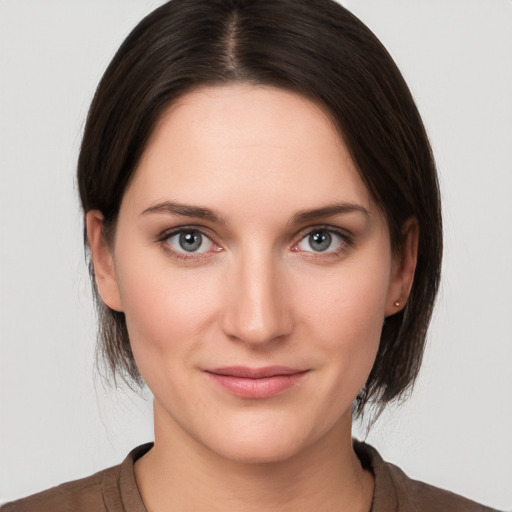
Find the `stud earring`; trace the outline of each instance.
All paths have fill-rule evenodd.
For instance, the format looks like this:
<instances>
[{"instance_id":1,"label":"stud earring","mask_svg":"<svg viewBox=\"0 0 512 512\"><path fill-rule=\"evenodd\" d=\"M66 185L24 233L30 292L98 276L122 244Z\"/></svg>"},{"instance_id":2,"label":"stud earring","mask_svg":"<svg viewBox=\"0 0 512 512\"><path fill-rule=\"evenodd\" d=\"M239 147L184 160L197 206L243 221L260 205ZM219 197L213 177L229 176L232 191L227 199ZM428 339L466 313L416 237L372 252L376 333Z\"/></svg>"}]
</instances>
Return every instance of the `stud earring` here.
<instances>
[{"instance_id":1,"label":"stud earring","mask_svg":"<svg viewBox=\"0 0 512 512\"><path fill-rule=\"evenodd\" d=\"M400 303L398 300L394 302L394 306L397 307L401 306L400 305Z\"/></svg>"}]
</instances>

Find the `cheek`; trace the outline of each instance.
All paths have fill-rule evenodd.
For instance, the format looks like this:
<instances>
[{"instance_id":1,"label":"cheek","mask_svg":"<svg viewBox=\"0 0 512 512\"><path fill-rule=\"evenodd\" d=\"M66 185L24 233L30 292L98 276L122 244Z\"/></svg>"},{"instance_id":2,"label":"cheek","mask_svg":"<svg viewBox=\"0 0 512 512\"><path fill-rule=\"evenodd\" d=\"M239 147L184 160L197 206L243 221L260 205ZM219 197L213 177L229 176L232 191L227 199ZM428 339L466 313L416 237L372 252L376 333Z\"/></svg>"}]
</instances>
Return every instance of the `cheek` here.
<instances>
[{"instance_id":1,"label":"cheek","mask_svg":"<svg viewBox=\"0 0 512 512\"><path fill-rule=\"evenodd\" d=\"M310 339L315 341L323 356L329 356L329 364L332 371L330 378L343 381L343 385L353 388L354 396L364 384L372 367L378 350L384 317L389 278L385 265L356 264L345 266L342 271L333 272L332 278L320 279L312 279L309 284L309 293L296 292L301 304L300 320Z\"/></svg>"},{"instance_id":2,"label":"cheek","mask_svg":"<svg viewBox=\"0 0 512 512\"><path fill-rule=\"evenodd\" d=\"M304 306L302 314L318 327L328 331L332 330L333 336L337 332L342 333L341 339L351 340L358 337L362 343L365 332L371 337L379 337L384 318L389 280L389 274L384 266L372 266L357 263L357 265L348 265L338 272L333 272L332 276L325 276L321 279L311 279L308 286L296 291L297 295L301 295L300 301Z\"/></svg>"},{"instance_id":3,"label":"cheek","mask_svg":"<svg viewBox=\"0 0 512 512\"><path fill-rule=\"evenodd\" d=\"M217 277L214 273L199 269L185 271L174 268L167 264L163 258L154 259L145 257L143 250L141 254L123 258L117 265L119 287L132 348L141 372L145 361L163 357L164 353L170 355L169 361L175 360L176 355L194 351L194 347L202 342L200 335L211 321L218 301L216 301Z\"/></svg>"}]
</instances>

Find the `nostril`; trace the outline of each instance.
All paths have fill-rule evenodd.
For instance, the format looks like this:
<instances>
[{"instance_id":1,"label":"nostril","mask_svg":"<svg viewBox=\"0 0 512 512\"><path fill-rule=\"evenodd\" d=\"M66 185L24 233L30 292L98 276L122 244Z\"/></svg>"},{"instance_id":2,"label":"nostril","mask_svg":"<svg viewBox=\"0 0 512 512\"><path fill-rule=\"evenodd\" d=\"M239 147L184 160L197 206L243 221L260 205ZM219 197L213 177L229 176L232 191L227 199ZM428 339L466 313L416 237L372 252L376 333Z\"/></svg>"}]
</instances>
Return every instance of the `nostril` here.
<instances>
[{"instance_id":1,"label":"nostril","mask_svg":"<svg viewBox=\"0 0 512 512\"><path fill-rule=\"evenodd\" d=\"M253 246L245 249L231 271L228 279L231 285L228 289L222 320L224 332L232 340L254 346L261 346L281 340L291 332L290 307L288 296L283 293L284 288L283 283L285 276L277 273L281 270L267 249L263 250L260 246Z\"/></svg>"},{"instance_id":2,"label":"nostril","mask_svg":"<svg viewBox=\"0 0 512 512\"><path fill-rule=\"evenodd\" d=\"M287 336L291 331L291 323L287 319L289 315L282 309L269 304L260 302L256 303L244 299L235 301L230 310L225 312L223 323L224 332L234 341L242 342L251 345L264 345L275 342Z\"/></svg>"}]
</instances>

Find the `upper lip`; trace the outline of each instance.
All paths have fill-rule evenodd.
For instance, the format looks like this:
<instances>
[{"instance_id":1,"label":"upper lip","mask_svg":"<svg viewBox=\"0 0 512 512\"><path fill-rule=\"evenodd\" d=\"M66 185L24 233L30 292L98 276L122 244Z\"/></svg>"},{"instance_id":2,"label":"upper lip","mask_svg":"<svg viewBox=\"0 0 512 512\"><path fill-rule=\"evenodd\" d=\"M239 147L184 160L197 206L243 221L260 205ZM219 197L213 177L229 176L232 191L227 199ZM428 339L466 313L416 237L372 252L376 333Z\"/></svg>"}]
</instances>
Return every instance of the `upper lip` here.
<instances>
[{"instance_id":1,"label":"upper lip","mask_svg":"<svg viewBox=\"0 0 512 512\"><path fill-rule=\"evenodd\" d=\"M217 375L252 379L265 378L283 375L291 375L305 372L306 370L282 366L271 366L255 368L240 366L231 366L229 367L222 367L205 370L209 373Z\"/></svg>"}]
</instances>

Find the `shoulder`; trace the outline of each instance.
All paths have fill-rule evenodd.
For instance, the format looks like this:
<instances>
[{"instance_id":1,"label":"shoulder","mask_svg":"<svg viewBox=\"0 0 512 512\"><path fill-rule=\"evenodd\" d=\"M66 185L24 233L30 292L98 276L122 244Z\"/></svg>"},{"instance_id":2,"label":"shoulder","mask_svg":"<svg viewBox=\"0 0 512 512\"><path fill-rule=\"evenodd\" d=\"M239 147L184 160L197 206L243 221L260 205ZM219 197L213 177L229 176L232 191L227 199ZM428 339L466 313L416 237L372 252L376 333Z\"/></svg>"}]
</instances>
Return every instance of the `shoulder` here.
<instances>
[{"instance_id":1,"label":"shoulder","mask_svg":"<svg viewBox=\"0 0 512 512\"><path fill-rule=\"evenodd\" d=\"M448 510L452 512L495 512L495 510L446 490L410 478L398 467L388 463L387 465L396 489L399 503L407 503L414 511L444 512Z\"/></svg>"},{"instance_id":2,"label":"shoulder","mask_svg":"<svg viewBox=\"0 0 512 512\"><path fill-rule=\"evenodd\" d=\"M375 491L372 512L461 512L498 512L493 509L446 490L409 478L400 468L383 460L380 455L373 447L356 441L353 446L364 467L371 470L375 477Z\"/></svg>"},{"instance_id":3,"label":"shoulder","mask_svg":"<svg viewBox=\"0 0 512 512\"><path fill-rule=\"evenodd\" d=\"M90 511L94 510L99 512L107 510L104 505L102 495L103 481L119 470L119 465L99 472L91 476L81 479L65 483L60 485L7 504L1 507L1 512L27 512L38 511L43 512L78 511Z\"/></svg>"},{"instance_id":4,"label":"shoulder","mask_svg":"<svg viewBox=\"0 0 512 512\"><path fill-rule=\"evenodd\" d=\"M134 462L151 448L152 442L133 449L121 464L101 471L91 476L65 483L55 487L4 505L0 508L0 512L117 512L128 510L135 512L146 512L136 484L134 472Z\"/></svg>"}]
</instances>

